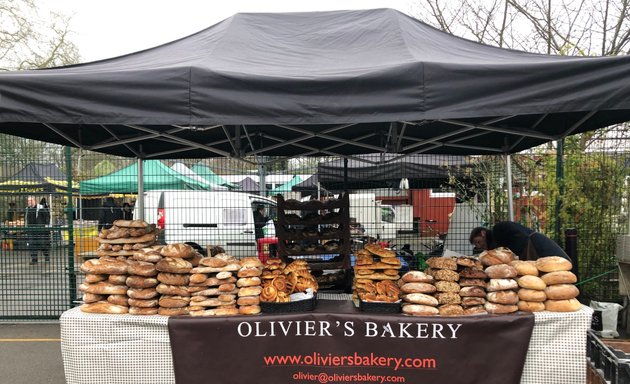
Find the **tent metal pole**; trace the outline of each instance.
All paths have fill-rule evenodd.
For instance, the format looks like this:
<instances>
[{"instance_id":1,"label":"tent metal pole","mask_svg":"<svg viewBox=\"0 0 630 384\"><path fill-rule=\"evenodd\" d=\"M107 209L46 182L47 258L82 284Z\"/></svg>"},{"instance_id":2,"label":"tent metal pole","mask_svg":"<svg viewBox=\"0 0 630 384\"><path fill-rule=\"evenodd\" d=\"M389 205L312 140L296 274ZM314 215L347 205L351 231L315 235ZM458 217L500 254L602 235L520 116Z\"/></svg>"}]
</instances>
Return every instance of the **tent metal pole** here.
<instances>
[{"instance_id":1,"label":"tent metal pole","mask_svg":"<svg viewBox=\"0 0 630 384\"><path fill-rule=\"evenodd\" d=\"M266 188L266 164L263 162L264 160L261 155L258 165L259 181L259 190L260 196L265 196L267 195Z\"/></svg>"},{"instance_id":2,"label":"tent metal pole","mask_svg":"<svg viewBox=\"0 0 630 384\"><path fill-rule=\"evenodd\" d=\"M565 190L564 173L564 139L556 141L556 182L558 186L558 196L555 202L555 216L556 216L554 232L554 240L559 244L561 244L561 236L562 220L560 215L564 197Z\"/></svg>"},{"instance_id":3,"label":"tent metal pole","mask_svg":"<svg viewBox=\"0 0 630 384\"><path fill-rule=\"evenodd\" d=\"M144 207L145 204L144 199L144 178L143 159L139 158L137 159L138 177L138 189L136 203L138 206L139 217L136 219L144 220L145 216L145 212Z\"/></svg>"},{"instance_id":4,"label":"tent metal pole","mask_svg":"<svg viewBox=\"0 0 630 384\"><path fill-rule=\"evenodd\" d=\"M505 160L506 164L507 189L508 203L508 218L510 221L514 221L513 193L512 184L511 158L511 154L506 154Z\"/></svg>"},{"instance_id":5,"label":"tent metal pole","mask_svg":"<svg viewBox=\"0 0 630 384\"><path fill-rule=\"evenodd\" d=\"M66 195L67 201L66 212L66 218L68 234L67 264L68 266L68 287L70 306L73 306L75 301L77 300L76 289L76 280L77 278L74 265L75 259L75 248L73 222L73 214L72 189L73 184L72 175L72 159L70 147L66 146L64 149L65 151L66 173L67 186Z\"/></svg>"}]
</instances>

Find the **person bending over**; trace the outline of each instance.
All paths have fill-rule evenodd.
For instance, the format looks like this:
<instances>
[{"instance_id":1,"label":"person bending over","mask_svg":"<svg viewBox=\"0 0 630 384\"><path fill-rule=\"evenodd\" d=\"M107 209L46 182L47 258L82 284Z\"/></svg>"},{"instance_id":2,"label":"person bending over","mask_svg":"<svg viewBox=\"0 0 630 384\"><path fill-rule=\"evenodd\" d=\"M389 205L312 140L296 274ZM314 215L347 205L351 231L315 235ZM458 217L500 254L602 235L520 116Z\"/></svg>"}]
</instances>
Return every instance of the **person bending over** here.
<instances>
[{"instance_id":1,"label":"person bending over","mask_svg":"<svg viewBox=\"0 0 630 384\"><path fill-rule=\"evenodd\" d=\"M470 243L476 248L486 250L502 247L508 248L522 260L535 260L541 257L550 256L559 256L571 260L566 253L559 245L549 238L541 233L535 231L515 222L507 221L497 222L491 229L480 227L476 227L471 231L469 239Z\"/></svg>"}]
</instances>

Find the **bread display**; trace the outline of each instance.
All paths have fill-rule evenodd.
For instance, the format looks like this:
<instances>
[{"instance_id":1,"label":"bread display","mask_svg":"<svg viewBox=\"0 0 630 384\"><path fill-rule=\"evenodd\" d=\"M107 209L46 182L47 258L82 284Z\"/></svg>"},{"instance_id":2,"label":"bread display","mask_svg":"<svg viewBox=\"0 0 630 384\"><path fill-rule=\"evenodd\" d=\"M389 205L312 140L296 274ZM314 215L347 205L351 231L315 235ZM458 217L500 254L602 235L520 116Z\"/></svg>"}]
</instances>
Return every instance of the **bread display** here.
<instances>
[{"instance_id":1,"label":"bread display","mask_svg":"<svg viewBox=\"0 0 630 384\"><path fill-rule=\"evenodd\" d=\"M236 258L223 252L224 253L217 253L213 256L204 257L199 260L199 266L194 268L190 272L189 284L187 288L191 295L188 308L190 316L197 316L238 315L237 300L240 291L237 285L238 280L237 273L241 268L241 265ZM218 311L219 309L231 309L227 310Z\"/></svg>"},{"instance_id":2,"label":"bread display","mask_svg":"<svg viewBox=\"0 0 630 384\"><path fill-rule=\"evenodd\" d=\"M152 246L156 242L156 238L159 232L155 225L151 225L141 220L116 220L111 228L107 229L102 229L96 240L100 244L96 252L99 257L106 256L132 256L135 251Z\"/></svg>"},{"instance_id":3,"label":"bread display","mask_svg":"<svg viewBox=\"0 0 630 384\"><path fill-rule=\"evenodd\" d=\"M544 290L546 297L545 306L545 310L555 312L571 312L579 310L582 307L577 298L580 292L578 288L573 284L577 282L577 277L571 272L572 268L571 262L564 258L556 256L548 256L536 260L536 266L541 274L540 279L544 282L546 286Z\"/></svg>"},{"instance_id":4,"label":"bread display","mask_svg":"<svg viewBox=\"0 0 630 384\"><path fill-rule=\"evenodd\" d=\"M353 297L365 302L395 303L400 301L401 288L395 282L400 279L399 270L401 267L401 261L396 257L396 253L390 249L385 248L376 243L370 243L357 252L357 262L354 268ZM420 281L430 281L434 278L416 270L416 276L408 275L407 279L410 283Z\"/></svg>"},{"instance_id":5,"label":"bread display","mask_svg":"<svg viewBox=\"0 0 630 384\"><path fill-rule=\"evenodd\" d=\"M489 279L486 288L486 303L484 303L484 307L487 312L493 314L506 313L510 313L518 311L517 304L519 300L518 291L519 284L515 279L518 275L518 271L514 266L510 265L514 260L514 256L510 249L501 247L483 252L479 257L482 264L486 266L485 272Z\"/></svg>"},{"instance_id":6,"label":"bread display","mask_svg":"<svg viewBox=\"0 0 630 384\"><path fill-rule=\"evenodd\" d=\"M271 258L266 261L260 278L256 277L249 277L241 279L256 279L262 282L260 296L260 301L268 303L286 303L291 302L291 295L295 293L305 293L309 291L314 294L318 289L318 284L316 280L310 272L308 262L304 260L296 260L287 265L282 259ZM249 287L246 282L246 287Z\"/></svg>"}]
</instances>

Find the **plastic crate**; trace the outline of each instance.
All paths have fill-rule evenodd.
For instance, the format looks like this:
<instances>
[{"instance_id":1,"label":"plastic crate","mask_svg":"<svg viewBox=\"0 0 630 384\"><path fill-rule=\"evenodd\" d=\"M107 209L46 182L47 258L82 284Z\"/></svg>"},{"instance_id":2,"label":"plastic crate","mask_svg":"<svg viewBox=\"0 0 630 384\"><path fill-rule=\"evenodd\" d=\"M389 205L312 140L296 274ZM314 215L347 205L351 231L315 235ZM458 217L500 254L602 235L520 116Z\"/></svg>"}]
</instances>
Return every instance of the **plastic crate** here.
<instances>
[{"instance_id":1,"label":"plastic crate","mask_svg":"<svg viewBox=\"0 0 630 384\"><path fill-rule=\"evenodd\" d=\"M630 341L623 342L621 341L603 341L594 334L592 330L587 333L587 354L590 363L596 373L604 379L607 383L616 384L630 384L630 353L625 351L630 351Z\"/></svg>"}]
</instances>

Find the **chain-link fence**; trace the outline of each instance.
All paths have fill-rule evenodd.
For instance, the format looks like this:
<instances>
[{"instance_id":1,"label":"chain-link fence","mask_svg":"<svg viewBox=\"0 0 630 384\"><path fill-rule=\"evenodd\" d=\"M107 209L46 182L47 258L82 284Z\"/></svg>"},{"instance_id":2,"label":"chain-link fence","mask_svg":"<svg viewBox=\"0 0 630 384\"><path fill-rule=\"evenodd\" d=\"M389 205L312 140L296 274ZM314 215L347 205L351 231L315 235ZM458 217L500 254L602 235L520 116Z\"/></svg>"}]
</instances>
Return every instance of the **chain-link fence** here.
<instances>
[{"instance_id":1,"label":"chain-link fence","mask_svg":"<svg viewBox=\"0 0 630 384\"><path fill-rule=\"evenodd\" d=\"M0 319L55 319L82 296L77 287L84 279L79 267L86 259L97 257L99 244L95 239L100 229L109 226L116 219L143 218L161 228L160 241L196 243L203 249L209 245L218 245L237 257L257 255L265 258L275 253L273 220L277 218L276 197L280 193L285 200L324 199L348 191L350 195L349 220L352 248L356 249L371 240L386 242L399 251L410 268L420 267L426 257L445 253L473 254L469 239L470 229L508 219L507 181L504 156L469 157L424 155L405 156L389 155L353 156L347 160L338 158L285 158L144 160L142 164L144 195L142 208L137 194L139 167L138 161L0 135L0 216L2 220L0 270ZM575 228L578 234L577 249L583 298L610 301L618 300L615 246L617 235L628 232L628 159L623 134L608 133L596 140L582 136L567 139L560 157L555 143L511 157L514 220L545 234L564 246L564 230ZM30 196L36 204L27 209ZM68 184L67 171L72 175L72 185ZM314 239L315 246L325 242Z\"/></svg>"}]
</instances>

